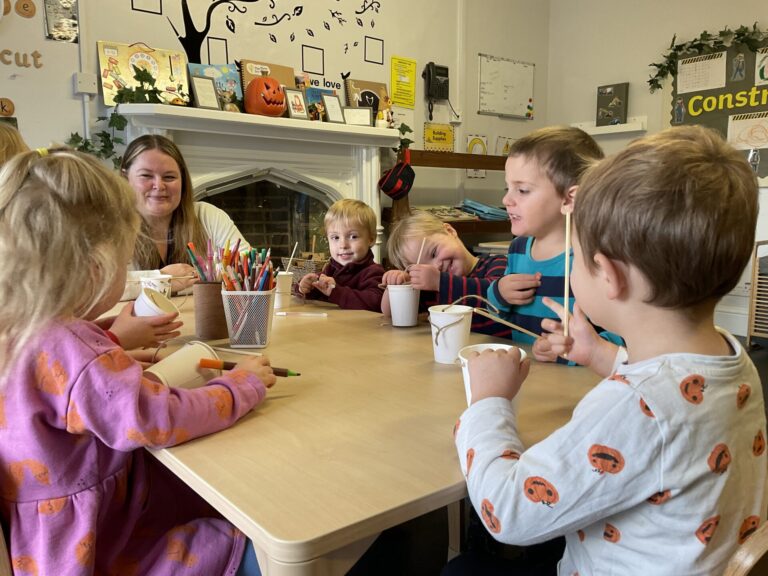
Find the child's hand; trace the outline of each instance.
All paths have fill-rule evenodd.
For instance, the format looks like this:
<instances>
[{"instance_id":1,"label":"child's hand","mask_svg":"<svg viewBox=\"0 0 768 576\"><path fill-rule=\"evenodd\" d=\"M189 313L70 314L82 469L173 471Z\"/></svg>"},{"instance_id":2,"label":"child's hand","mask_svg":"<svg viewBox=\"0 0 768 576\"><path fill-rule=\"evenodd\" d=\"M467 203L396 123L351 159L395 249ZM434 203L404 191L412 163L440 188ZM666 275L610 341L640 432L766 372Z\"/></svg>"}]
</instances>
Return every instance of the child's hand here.
<instances>
[{"instance_id":1,"label":"child's hand","mask_svg":"<svg viewBox=\"0 0 768 576\"><path fill-rule=\"evenodd\" d=\"M435 265L425 264L411 265L408 270L411 281L411 285L415 288L422 290L439 290L440 286L440 271Z\"/></svg>"},{"instance_id":2,"label":"child's hand","mask_svg":"<svg viewBox=\"0 0 768 576\"><path fill-rule=\"evenodd\" d=\"M386 270L382 278L382 286L407 284L410 280L408 273L404 271L394 269L392 270Z\"/></svg>"},{"instance_id":3,"label":"child's hand","mask_svg":"<svg viewBox=\"0 0 768 576\"><path fill-rule=\"evenodd\" d=\"M534 355L538 361L537 344L541 341L545 341L538 347L541 352L546 352L554 357L563 356L576 363L588 367L592 362L595 350L599 348L602 341L592 325L580 309L577 303L574 304L573 314L569 316L569 335L564 337L562 321L567 312L563 306L549 298L544 297L543 303L560 317L561 321L550 319L544 319L541 323L542 329L549 333L538 340L534 345Z\"/></svg>"},{"instance_id":4,"label":"child's hand","mask_svg":"<svg viewBox=\"0 0 768 576\"><path fill-rule=\"evenodd\" d=\"M508 304L512 305L522 305L527 304L533 301L536 290L541 283L541 272L533 274L510 274L502 277L498 282L498 288L501 295Z\"/></svg>"},{"instance_id":5,"label":"child's hand","mask_svg":"<svg viewBox=\"0 0 768 576\"><path fill-rule=\"evenodd\" d=\"M166 266L160 270L164 274L169 274L175 277L172 281L171 287L173 294L190 287L199 280L197 273L194 267L188 264L178 263Z\"/></svg>"},{"instance_id":6,"label":"child's hand","mask_svg":"<svg viewBox=\"0 0 768 576\"><path fill-rule=\"evenodd\" d=\"M303 276L300 280L298 290L303 295L307 295L312 291L314 284L318 279L319 275L315 273L308 273Z\"/></svg>"},{"instance_id":7,"label":"child's hand","mask_svg":"<svg viewBox=\"0 0 768 576\"><path fill-rule=\"evenodd\" d=\"M479 354L475 352L468 358L468 364L472 401L474 403L482 399L492 397L502 397L511 400L516 396L529 371L530 362L527 358L521 362L519 350L516 346L508 350L485 350Z\"/></svg>"},{"instance_id":8,"label":"child's hand","mask_svg":"<svg viewBox=\"0 0 768 576\"><path fill-rule=\"evenodd\" d=\"M246 356L245 358L237 363L234 369L238 369L245 370L254 374L258 377L267 388L272 387L276 382L276 376L274 375L268 358L264 356Z\"/></svg>"},{"instance_id":9,"label":"child's hand","mask_svg":"<svg viewBox=\"0 0 768 576\"><path fill-rule=\"evenodd\" d=\"M336 286L335 282L332 278L325 275L321 274L317 280L312 284L316 288L326 296L328 297Z\"/></svg>"},{"instance_id":10,"label":"child's hand","mask_svg":"<svg viewBox=\"0 0 768 576\"><path fill-rule=\"evenodd\" d=\"M165 341L180 336L178 329L184 324L180 321L174 321L179 313L170 313L157 316L139 317L132 315L134 302L128 302L114 319L109 330L117 336L122 347L127 350L145 347L154 347Z\"/></svg>"}]
</instances>

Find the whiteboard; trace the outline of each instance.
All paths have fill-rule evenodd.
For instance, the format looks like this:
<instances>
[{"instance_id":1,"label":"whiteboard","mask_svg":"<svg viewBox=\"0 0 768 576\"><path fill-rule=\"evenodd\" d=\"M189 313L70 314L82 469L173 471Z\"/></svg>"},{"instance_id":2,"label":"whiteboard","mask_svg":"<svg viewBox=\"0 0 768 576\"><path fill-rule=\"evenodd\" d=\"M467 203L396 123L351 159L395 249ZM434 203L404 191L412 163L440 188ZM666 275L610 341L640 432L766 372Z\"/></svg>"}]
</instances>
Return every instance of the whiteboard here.
<instances>
[{"instance_id":1,"label":"whiteboard","mask_svg":"<svg viewBox=\"0 0 768 576\"><path fill-rule=\"evenodd\" d=\"M479 53L479 95L478 114L519 117L529 119L533 119L533 85L535 64Z\"/></svg>"}]
</instances>

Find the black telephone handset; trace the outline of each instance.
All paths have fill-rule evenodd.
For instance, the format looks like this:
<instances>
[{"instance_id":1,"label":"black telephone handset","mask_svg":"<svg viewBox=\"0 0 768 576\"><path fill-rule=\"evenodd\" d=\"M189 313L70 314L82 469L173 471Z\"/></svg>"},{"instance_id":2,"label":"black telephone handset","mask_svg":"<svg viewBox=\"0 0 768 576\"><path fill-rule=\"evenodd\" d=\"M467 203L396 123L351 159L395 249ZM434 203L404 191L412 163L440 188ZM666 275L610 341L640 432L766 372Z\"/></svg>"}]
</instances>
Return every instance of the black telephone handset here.
<instances>
[{"instance_id":1,"label":"black telephone handset","mask_svg":"<svg viewBox=\"0 0 768 576\"><path fill-rule=\"evenodd\" d=\"M449 72L448 67L434 64L434 62L429 62L426 66L422 76L425 80L426 96L427 100L443 100L449 98Z\"/></svg>"}]
</instances>

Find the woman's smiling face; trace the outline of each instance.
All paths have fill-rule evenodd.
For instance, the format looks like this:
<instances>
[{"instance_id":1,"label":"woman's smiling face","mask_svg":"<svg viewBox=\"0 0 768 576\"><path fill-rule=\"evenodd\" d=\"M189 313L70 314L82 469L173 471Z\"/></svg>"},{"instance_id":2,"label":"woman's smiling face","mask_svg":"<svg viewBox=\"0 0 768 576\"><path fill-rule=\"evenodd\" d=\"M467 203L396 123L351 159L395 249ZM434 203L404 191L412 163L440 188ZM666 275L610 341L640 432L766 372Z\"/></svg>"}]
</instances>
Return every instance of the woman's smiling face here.
<instances>
[{"instance_id":1,"label":"woman's smiling face","mask_svg":"<svg viewBox=\"0 0 768 576\"><path fill-rule=\"evenodd\" d=\"M151 149L143 152L135 159L128 169L126 175L128 181L136 192L137 198L137 209L147 221L169 219L180 203L182 190L182 179L181 172L177 163L172 157L157 149Z\"/></svg>"}]
</instances>

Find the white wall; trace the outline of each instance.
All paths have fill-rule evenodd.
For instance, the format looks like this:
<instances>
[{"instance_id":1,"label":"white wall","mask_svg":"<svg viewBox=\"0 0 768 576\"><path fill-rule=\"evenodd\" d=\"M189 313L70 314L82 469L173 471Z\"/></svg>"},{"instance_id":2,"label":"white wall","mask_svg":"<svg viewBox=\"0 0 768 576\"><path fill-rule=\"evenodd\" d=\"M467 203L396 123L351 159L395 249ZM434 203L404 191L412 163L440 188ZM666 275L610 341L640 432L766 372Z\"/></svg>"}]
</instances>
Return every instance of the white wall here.
<instances>
[{"instance_id":1,"label":"white wall","mask_svg":"<svg viewBox=\"0 0 768 576\"><path fill-rule=\"evenodd\" d=\"M492 153L498 136L517 137L546 123L549 1L525 3L520 0L487 0L480 4L466 0L389 0L379 3L379 13L370 10L361 15L364 28L355 21L363 0L279 1L271 11L270 2L236 3L247 12L230 11L227 2L213 10L210 37L226 38L230 62L243 57L292 66L299 74L302 69L302 43L324 50L324 75L310 78L342 83L341 72L349 72L355 77L390 82L390 57L394 55L417 59L417 96L411 124L417 149L422 147L426 105L421 71L429 60L450 67L451 102L461 117L457 129L457 151L463 151L466 134L486 134ZM0 49L42 54L42 69L21 69L0 64L0 97L13 99L22 134L33 148L65 140L73 130L83 134L106 111L100 104L101 96L88 99L86 107L72 89L72 76L77 70L98 73L96 40L108 40L125 43L142 42L153 47L183 49L170 23L184 35L180 0L162 2L163 14L133 11L128 0L79 0L81 45L74 45L44 40L42 5L34 18L26 19L12 12L0 20ZM513 120L477 115L477 56L478 51L536 63L535 90L535 121ZM420 169L412 197L412 204L459 202L467 194L481 200L499 203L503 186L501 172L489 172L487 180L466 180L464 171ZM364 35L384 39L384 65L365 62L363 56ZM255 21L288 11L301 4L303 13L272 27L253 25ZM199 28L204 21L210 0L190 0L191 14ZM448 104L436 104L433 121L445 124L453 120ZM346 23L340 24L329 15L331 10L341 11ZM160 0L141 0L140 6L160 5ZM227 18L235 23L235 34L227 26ZM278 42L270 41L268 33L273 33Z\"/></svg>"},{"instance_id":2,"label":"white wall","mask_svg":"<svg viewBox=\"0 0 768 576\"><path fill-rule=\"evenodd\" d=\"M675 34L679 43L698 37L704 29L715 33L727 26L734 29L742 25L751 26L756 20L762 29L768 28L768 17L764 2L753 0L726 2L711 0L645 0L638 2L619 0L609 4L596 0L550 0L548 112L547 119L550 124L585 122L594 122L597 85L629 81L628 116L647 116L648 132L656 132L668 126L671 103L671 78L666 82L665 89L651 94L646 81L655 72L648 63L661 61ZM716 321L737 334L746 335L748 303L746 283L751 277L751 267L745 271L739 287L718 306ZM617 152L638 134L624 135L596 136L607 153ZM757 229L757 239L768 239L768 190L761 189L761 212Z\"/></svg>"}]
</instances>

